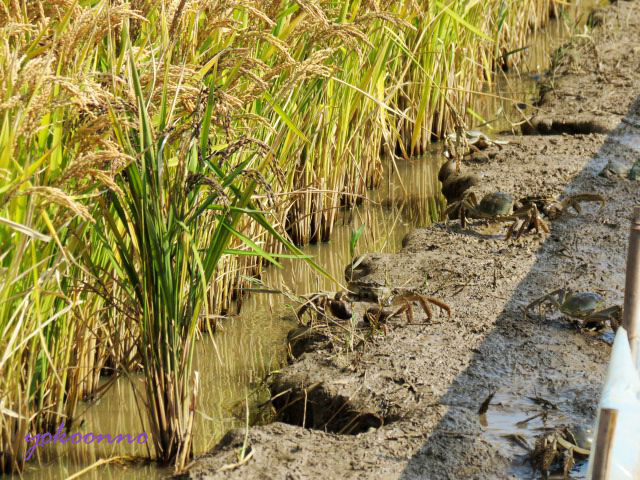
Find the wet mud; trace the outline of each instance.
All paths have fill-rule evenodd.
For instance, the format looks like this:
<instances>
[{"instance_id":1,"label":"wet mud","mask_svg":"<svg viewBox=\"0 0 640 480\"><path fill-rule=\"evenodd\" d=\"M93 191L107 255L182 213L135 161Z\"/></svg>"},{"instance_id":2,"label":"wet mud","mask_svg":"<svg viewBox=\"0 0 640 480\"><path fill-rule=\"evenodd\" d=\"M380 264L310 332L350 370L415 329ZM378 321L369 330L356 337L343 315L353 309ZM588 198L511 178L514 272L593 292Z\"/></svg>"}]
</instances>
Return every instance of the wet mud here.
<instances>
[{"instance_id":1,"label":"wet mud","mask_svg":"<svg viewBox=\"0 0 640 480\"><path fill-rule=\"evenodd\" d=\"M387 479L536 478L526 459L538 436L560 427L589 426L593 421L610 351L611 331L607 324L599 331L586 330L553 308L524 317L524 307L541 296L559 288L600 293L605 299L604 307L622 304L629 215L640 199L637 181L628 176L640 152L640 1L620 1L598 12L598 25L588 39L578 38L560 50L533 122L523 128L528 135L500 136L510 143L492 147L463 161L463 173L478 177L472 189L479 196L500 190L519 198L532 195L562 199L577 193L595 193L607 198L602 211L596 203L584 204L582 214L566 213L550 223L550 234L530 232L517 239L504 240L509 223L489 224L475 219L464 229L454 220L408 233L398 254L366 254L353 269L347 268L345 281L359 298L353 303L354 319L338 326L343 335L306 335L291 355L291 364L269 379L279 421L264 426L230 431L211 452L198 458L187 473L190 478L286 479L320 478ZM411 318L403 312L376 329L365 321L366 312L396 290L408 291L441 300L451 308L451 318L432 303L433 317L429 319L416 301ZM578 479L582 474L578 467L571 474ZM366 343L357 341L369 331Z\"/></svg>"}]
</instances>

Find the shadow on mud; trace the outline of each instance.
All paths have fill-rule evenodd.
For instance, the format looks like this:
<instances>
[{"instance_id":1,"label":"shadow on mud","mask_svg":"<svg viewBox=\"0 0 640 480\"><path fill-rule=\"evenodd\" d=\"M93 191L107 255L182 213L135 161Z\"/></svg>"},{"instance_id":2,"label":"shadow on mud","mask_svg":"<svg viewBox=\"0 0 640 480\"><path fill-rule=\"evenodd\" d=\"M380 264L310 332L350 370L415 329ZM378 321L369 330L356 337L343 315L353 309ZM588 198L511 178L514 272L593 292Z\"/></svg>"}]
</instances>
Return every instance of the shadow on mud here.
<instances>
[{"instance_id":1,"label":"shadow on mud","mask_svg":"<svg viewBox=\"0 0 640 480\"><path fill-rule=\"evenodd\" d=\"M537 250L535 263L514 294L508 299L493 328L476 351L468 368L459 375L439 401L449 409L426 442L409 460L400 478L406 480L420 478L465 478L465 467L478 453L478 441L501 452L500 457L512 459L508 474L518 477L532 478L527 460L526 442L532 447L532 439L547 428L574 423L590 424L594 420L603 372L580 371L580 364L572 367L578 374L575 378L555 378L552 369L562 360L562 348L575 348L577 336L586 335L565 322L535 318L523 320L522 307L538 296L560 287L585 288L586 279L582 278L578 268L570 284L557 285L562 279L552 274L570 259L559 255L555 242L558 236L580 239L582 222L575 219L556 221L552 233ZM607 137L604 144L563 191L564 196L591 187L604 191L616 181L598 176L609 160L607 150L612 142L625 151L621 159L640 158L640 129L637 124L640 113L640 99L636 99L622 122ZM508 423L522 427L522 419L542 410L533 400L543 398L554 404L556 412L551 416L539 416L519 430L514 426L510 433L508 425L491 425L500 420L498 415L479 416L478 409L491 393L496 393L490 404L502 409ZM607 273L612 276L605 287L617 290L607 297L621 303L622 289L614 286L624 284L624 255L612 256ZM625 247L628 229L627 212L618 210L619 224L611 234L624 237ZM591 337L587 342L595 349L602 349L606 358L610 353L603 338ZM525 348L532 353L524 360L510 356L509 349ZM582 259L586 265L604 258L587 254ZM485 392L481 397L469 398L469 392ZM525 340L519 336L525 327L528 331ZM525 445L513 441L518 436L526 441ZM480 423L483 433L478 437Z\"/></svg>"}]
</instances>

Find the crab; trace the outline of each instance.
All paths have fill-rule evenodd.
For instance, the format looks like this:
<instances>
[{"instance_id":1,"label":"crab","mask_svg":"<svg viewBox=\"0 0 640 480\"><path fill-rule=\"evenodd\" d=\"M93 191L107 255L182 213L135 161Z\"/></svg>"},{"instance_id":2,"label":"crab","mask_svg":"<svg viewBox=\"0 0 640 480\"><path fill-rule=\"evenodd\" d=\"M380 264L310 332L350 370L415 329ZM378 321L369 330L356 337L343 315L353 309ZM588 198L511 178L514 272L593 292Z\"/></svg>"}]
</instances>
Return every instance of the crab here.
<instances>
[{"instance_id":1,"label":"crab","mask_svg":"<svg viewBox=\"0 0 640 480\"><path fill-rule=\"evenodd\" d=\"M511 222L506 237L507 241L516 232L515 238L519 238L524 231L534 229L538 232L542 231L549 233L549 228L540 215L535 203L525 206L515 203L513 198L509 193L497 192L486 194L479 202L475 193L470 191L465 193L460 200L451 204L443 213L443 218L446 219L450 216L458 216L462 228L466 228L468 218L482 219L492 222Z\"/></svg>"},{"instance_id":2,"label":"crab","mask_svg":"<svg viewBox=\"0 0 640 480\"><path fill-rule=\"evenodd\" d=\"M541 297L528 304L525 310L525 319L530 310L536 306L540 308L546 303L549 303L563 314L576 319L581 322L584 328L589 329L599 330L605 326L608 320L613 330L617 330L622 318L622 308L620 305L604 308L604 299L601 295L591 292L575 292L568 289L560 288Z\"/></svg>"},{"instance_id":3,"label":"crab","mask_svg":"<svg viewBox=\"0 0 640 480\"><path fill-rule=\"evenodd\" d=\"M510 194L499 192L486 194L479 202L474 192L466 192L462 199L451 204L442 214L445 219L456 215L460 220L461 226L465 228L469 217L473 218L496 222L511 222L506 237L507 241L516 231L515 238L519 238L525 231L534 230L538 232L542 231L549 234L549 228L542 215L550 220L556 219L571 207L579 214L583 212L579 203L586 202L599 202L602 210L605 200L601 195L593 193L585 193L572 195L560 201L552 197L534 196L523 197L516 202Z\"/></svg>"},{"instance_id":4,"label":"crab","mask_svg":"<svg viewBox=\"0 0 640 480\"><path fill-rule=\"evenodd\" d=\"M549 478L549 473L562 472L562 478L569 478L569 473L575 463L575 455L586 459L590 452L590 445L582 443L579 433L566 428L562 428L549 433L543 434L537 438L533 452L530 452L529 459L534 470L540 473L543 479Z\"/></svg>"},{"instance_id":5,"label":"crab","mask_svg":"<svg viewBox=\"0 0 640 480\"><path fill-rule=\"evenodd\" d=\"M375 330L382 329L386 336L387 332L386 323L392 318L404 314L409 324L413 322L413 303L415 302L419 304L427 317L428 321L432 320L433 314L430 303L439 307L441 310L446 311L449 317L451 316L451 310L449 306L441 300L431 297L425 296L412 292L393 295L388 298L379 305L369 308L364 315L364 321Z\"/></svg>"},{"instance_id":6,"label":"crab","mask_svg":"<svg viewBox=\"0 0 640 480\"><path fill-rule=\"evenodd\" d=\"M577 214L582 214L581 202L598 202L600 205L598 212L604 208L605 202L605 198L599 194L593 193L582 193L570 196L560 201L552 197L536 196L527 196L520 199L518 203L524 207L531 205L535 205L544 216L551 220L555 219L565 213L569 207L573 208Z\"/></svg>"},{"instance_id":7,"label":"crab","mask_svg":"<svg viewBox=\"0 0 640 480\"><path fill-rule=\"evenodd\" d=\"M317 293L307 296L305 301L296 313L298 320L301 321L306 311L312 309L321 315L327 315L327 313L340 320L349 320L352 316L352 311L349 299L346 293L341 291L334 293L333 298L330 294L323 292Z\"/></svg>"},{"instance_id":8,"label":"crab","mask_svg":"<svg viewBox=\"0 0 640 480\"><path fill-rule=\"evenodd\" d=\"M504 145L508 144L508 142L503 140L492 139L482 132L477 130L468 130L468 131L461 132L460 138L456 132L449 134L446 139L451 142L455 142L461 140L465 142L469 145L475 145L478 149L482 150L486 148L490 145L497 145L500 149Z\"/></svg>"}]
</instances>

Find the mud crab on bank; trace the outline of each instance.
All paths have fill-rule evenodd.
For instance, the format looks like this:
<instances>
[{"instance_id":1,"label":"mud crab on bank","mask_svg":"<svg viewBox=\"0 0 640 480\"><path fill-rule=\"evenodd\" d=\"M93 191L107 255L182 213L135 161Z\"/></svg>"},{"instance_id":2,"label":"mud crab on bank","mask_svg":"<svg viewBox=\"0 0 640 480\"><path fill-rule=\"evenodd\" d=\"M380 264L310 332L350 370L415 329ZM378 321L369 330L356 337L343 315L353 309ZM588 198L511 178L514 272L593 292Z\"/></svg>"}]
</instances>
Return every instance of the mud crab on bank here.
<instances>
[{"instance_id":1,"label":"mud crab on bank","mask_svg":"<svg viewBox=\"0 0 640 480\"><path fill-rule=\"evenodd\" d=\"M479 201L474 192L465 192L460 200L449 205L443 213L443 218L458 217L462 228L465 228L469 218L482 219L491 222L511 222L506 235L507 240L515 234L515 238L519 238L524 232L532 231L549 233L549 228L541 214L550 219L555 219L567 211L570 206L578 213L582 212L580 202L599 202L602 209L605 201L603 197L597 194L591 193L576 194L559 201L551 197L533 196L524 197L518 201L514 201L513 196L507 193L495 192L487 194Z\"/></svg>"},{"instance_id":2,"label":"mud crab on bank","mask_svg":"<svg viewBox=\"0 0 640 480\"><path fill-rule=\"evenodd\" d=\"M532 308L537 307L541 308L545 303L549 303L564 315L574 318L581 322L583 328L599 330L605 326L608 320L613 330L616 330L620 323L622 316L622 308L620 305L604 308L604 299L601 295L591 292L574 292L568 289L561 288L547 294L529 303L525 309L525 319Z\"/></svg>"},{"instance_id":3,"label":"mud crab on bank","mask_svg":"<svg viewBox=\"0 0 640 480\"><path fill-rule=\"evenodd\" d=\"M520 199L518 203L524 207L531 205L535 205L538 210L547 218L551 220L558 218L567 211L569 207L573 208L577 214L582 214L582 209L579 203L586 202L596 202L600 204L599 212L604 208L605 200L601 195L593 193L582 193L572 195L560 201L552 197L536 196L527 196Z\"/></svg>"},{"instance_id":4,"label":"mud crab on bank","mask_svg":"<svg viewBox=\"0 0 640 480\"><path fill-rule=\"evenodd\" d=\"M375 330L382 330L386 336L387 330L386 323L392 318L404 314L408 324L413 323L413 303L418 303L426 315L428 321L432 321L433 313L429 304L435 305L447 313L450 318L451 310L447 304L438 299L414 293L400 293L402 294L393 295L379 305L369 308L364 315L364 321Z\"/></svg>"},{"instance_id":5,"label":"mud crab on bank","mask_svg":"<svg viewBox=\"0 0 640 480\"><path fill-rule=\"evenodd\" d=\"M305 301L296 313L299 320L301 320L304 314L310 309L322 315L330 315L340 320L349 320L352 316L352 312L351 303L346 293L338 291L332 296L323 292L313 294L307 297Z\"/></svg>"},{"instance_id":6,"label":"mud crab on bank","mask_svg":"<svg viewBox=\"0 0 640 480\"><path fill-rule=\"evenodd\" d=\"M466 228L469 218L481 219L493 222L512 222L507 232L506 239L510 239L512 235L516 232L515 238L520 237L524 231L534 229L538 232L542 231L549 233L549 228L541 217L537 207L534 203L530 205L524 206L515 203L513 197L509 194L501 192L488 193L479 201L474 192L466 192L460 200L450 205L443 213L443 218L446 219L450 216L458 216L462 228Z\"/></svg>"}]
</instances>

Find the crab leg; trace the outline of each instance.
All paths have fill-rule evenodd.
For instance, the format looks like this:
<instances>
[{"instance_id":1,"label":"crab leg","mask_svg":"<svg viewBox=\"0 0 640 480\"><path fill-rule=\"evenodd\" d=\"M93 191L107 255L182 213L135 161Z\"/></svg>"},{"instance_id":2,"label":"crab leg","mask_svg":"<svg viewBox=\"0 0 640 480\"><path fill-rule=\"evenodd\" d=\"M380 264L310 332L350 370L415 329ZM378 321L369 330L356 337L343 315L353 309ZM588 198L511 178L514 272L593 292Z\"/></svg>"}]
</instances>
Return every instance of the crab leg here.
<instances>
[{"instance_id":1,"label":"crab leg","mask_svg":"<svg viewBox=\"0 0 640 480\"><path fill-rule=\"evenodd\" d=\"M515 219L509 227L505 238L507 241L512 237L513 233L520 221L520 219Z\"/></svg>"},{"instance_id":2,"label":"crab leg","mask_svg":"<svg viewBox=\"0 0 640 480\"><path fill-rule=\"evenodd\" d=\"M557 295L564 293L564 288L560 288L553 291L531 302L526 306L524 314L524 318L527 319L529 311L533 308L537 306L541 307L546 301L550 301L556 308L560 308L560 305L556 299Z\"/></svg>"},{"instance_id":3,"label":"crab leg","mask_svg":"<svg viewBox=\"0 0 640 480\"><path fill-rule=\"evenodd\" d=\"M565 199L560 202L562 209L570 206L579 214L583 213L580 206L580 202L598 202L600 205L599 212L604 208L605 202L605 198L598 194L588 193L584 194L580 194L572 195Z\"/></svg>"},{"instance_id":4,"label":"crab leg","mask_svg":"<svg viewBox=\"0 0 640 480\"><path fill-rule=\"evenodd\" d=\"M466 228L467 222L466 213L466 209L464 205L462 205L461 207L460 205L459 216L460 224L463 229Z\"/></svg>"},{"instance_id":5,"label":"crab leg","mask_svg":"<svg viewBox=\"0 0 640 480\"><path fill-rule=\"evenodd\" d=\"M432 310L426 301L422 298L417 298L417 300L421 306L426 315L429 322L431 321L433 315ZM413 318L409 319L409 323L413 323Z\"/></svg>"},{"instance_id":6,"label":"crab leg","mask_svg":"<svg viewBox=\"0 0 640 480\"><path fill-rule=\"evenodd\" d=\"M426 297L423 299L437 306L443 310L446 311L449 318L451 317L451 309L447 304L440 300L432 297Z\"/></svg>"},{"instance_id":7,"label":"crab leg","mask_svg":"<svg viewBox=\"0 0 640 480\"><path fill-rule=\"evenodd\" d=\"M454 212L458 209L460 205L457 202L447 206L447 208L443 211L442 216L442 220L447 221L449 217L450 214Z\"/></svg>"},{"instance_id":8,"label":"crab leg","mask_svg":"<svg viewBox=\"0 0 640 480\"><path fill-rule=\"evenodd\" d=\"M526 219L521 221L520 227L515 237L517 239L521 237L525 231L526 230L530 227L531 223L533 220L529 214Z\"/></svg>"},{"instance_id":9,"label":"crab leg","mask_svg":"<svg viewBox=\"0 0 640 480\"><path fill-rule=\"evenodd\" d=\"M524 217L525 219L521 225L515 238L519 238L524 232L533 229L538 233L542 232L549 233L549 228L540 215L538 209L535 204L523 208L513 213L515 217Z\"/></svg>"},{"instance_id":10,"label":"crab leg","mask_svg":"<svg viewBox=\"0 0 640 480\"><path fill-rule=\"evenodd\" d=\"M601 310L584 317L585 327L590 323L602 324L608 320L611 322L611 327L615 332L620 324L622 316L622 308L618 305Z\"/></svg>"},{"instance_id":11,"label":"crab leg","mask_svg":"<svg viewBox=\"0 0 640 480\"><path fill-rule=\"evenodd\" d=\"M529 226L533 225L532 228L536 230L536 233L540 233L540 231L547 233L551 232L545 221L541 217L537 208L535 205L533 205L530 214L531 218L529 221Z\"/></svg>"},{"instance_id":12,"label":"crab leg","mask_svg":"<svg viewBox=\"0 0 640 480\"><path fill-rule=\"evenodd\" d=\"M529 213L537 233L541 230L545 232L545 233L549 233L549 229L548 227L540 215L539 211L536 205L534 203L531 208Z\"/></svg>"},{"instance_id":13,"label":"crab leg","mask_svg":"<svg viewBox=\"0 0 640 480\"><path fill-rule=\"evenodd\" d=\"M413 308L410 302L409 301L406 305L406 311L405 311L407 319L407 323L413 323ZM427 312L427 315L430 319L431 312Z\"/></svg>"},{"instance_id":14,"label":"crab leg","mask_svg":"<svg viewBox=\"0 0 640 480\"><path fill-rule=\"evenodd\" d=\"M467 192L460 200L453 203L446 208L442 215L443 219L446 221L450 215L457 215L462 228L466 228L467 220L467 212L473 212L478 203L477 198L473 192Z\"/></svg>"},{"instance_id":15,"label":"crab leg","mask_svg":"<svg viewBox=\"0 0 640 480\"><path fill-rule=\"evenodd\" d=\"M324 316L327 302L326 298L323 299L324 294L321 293L317 293L310 296L302 305L296 313L298 320L301 320L303 315L308 311L306 310L313 309L317 313Z\"/></svg>"},{"instance_id":16,"label":"crab leg","mask_svg":"<svg viewBox=\"0 0 640 480\"><path fill-rule=\"evenodd\" d=\"M393 299L393 304L398 304L402 302L410 307L407 311L407 317L411 323L413 319L413 313L411 305L411 302L418 302L425 313L429 321L433 318L433 313L429 303L433 304L446 311L449 317L451 316L451 310L449 306L441 300L431 297L427 297L417 294L403 294ZM398 309L395 314L400 313L401 309Z\"/></svg>"}]
</instances>

